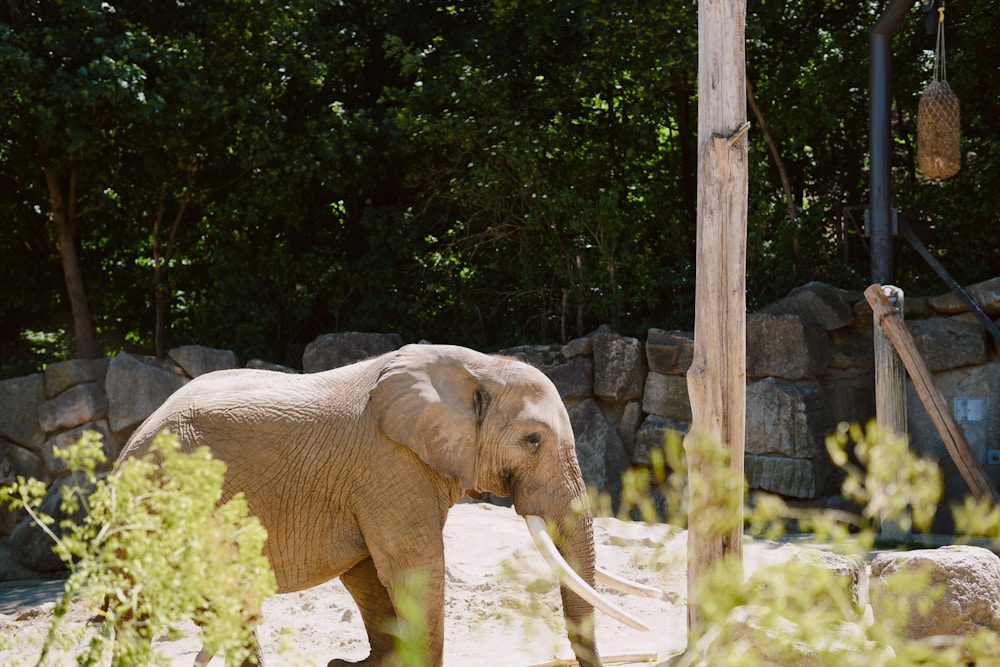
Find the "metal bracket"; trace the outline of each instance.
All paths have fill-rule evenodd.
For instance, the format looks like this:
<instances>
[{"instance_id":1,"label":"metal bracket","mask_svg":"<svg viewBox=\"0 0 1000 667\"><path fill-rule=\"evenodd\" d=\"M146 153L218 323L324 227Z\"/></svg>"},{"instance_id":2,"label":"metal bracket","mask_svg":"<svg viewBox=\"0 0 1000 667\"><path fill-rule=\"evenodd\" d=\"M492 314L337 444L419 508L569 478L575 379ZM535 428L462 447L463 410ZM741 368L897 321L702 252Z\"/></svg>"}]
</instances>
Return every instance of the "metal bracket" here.
<instances>
[{"instance_id":1,"label":"metal bracket","mask_svg":"<svg viewBox=\"0 0 1000 667\"><path fill-rule=\"evenodd\" d=\"M899 235L898 209L892 207L891 212L891 232L893 236ZM871 234L870 226L871 208L864 210L864 235L866 238L870 238Z\"/></svg>"}]
</instances>

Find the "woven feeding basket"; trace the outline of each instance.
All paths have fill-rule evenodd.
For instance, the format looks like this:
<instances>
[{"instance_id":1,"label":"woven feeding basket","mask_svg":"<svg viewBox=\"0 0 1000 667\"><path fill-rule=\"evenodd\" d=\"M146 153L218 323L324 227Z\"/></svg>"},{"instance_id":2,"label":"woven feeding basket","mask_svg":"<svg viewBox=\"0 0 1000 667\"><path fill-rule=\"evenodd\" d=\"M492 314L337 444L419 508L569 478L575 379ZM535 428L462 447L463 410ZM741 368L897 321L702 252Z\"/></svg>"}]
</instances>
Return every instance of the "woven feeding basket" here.
<instances>
[{"instance_id":1,"label":"woven feeding basket","mask_svg":"<svg viewBox=\"0 0 1000 667\"><path fill-rule=\"evenodd\" d=\"M946 81L940 80L931 83L923 92L919 101L917 119L917 160L921 173L929 179L941 180L947 179L957 174L960 168L960 102Z\"/></svg>"}]
</instances>

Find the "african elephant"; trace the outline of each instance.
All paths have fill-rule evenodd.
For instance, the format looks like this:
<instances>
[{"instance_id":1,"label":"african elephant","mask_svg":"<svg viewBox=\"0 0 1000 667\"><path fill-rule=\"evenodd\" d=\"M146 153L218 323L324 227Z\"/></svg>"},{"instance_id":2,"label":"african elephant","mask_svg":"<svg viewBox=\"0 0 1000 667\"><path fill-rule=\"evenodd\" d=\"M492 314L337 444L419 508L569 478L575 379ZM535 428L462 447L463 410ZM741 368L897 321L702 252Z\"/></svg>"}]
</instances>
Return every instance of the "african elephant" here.
<instances>
[{"instance_id":1,"label":"african elephant","mask_svg":"<svg viewBox=\"0 0 1000 667\"><path fill-rule=\"evenodd\" d=\"M442 531L449 508L472 490L511 497L516 511L527 518L537 541L551 544L541 519L554 527L558 549L580 575L564 575L561 593L571 646L581 665L601 665L594 637L593 608L597 604L627 623L638 624L594 594L595 559L591 517L572 508L585 494L568 415L552 382L537 369L513 359L490 356L452 345L408 345L394 352L322 373L295 375L247 369L216 372L200 376L175 393L136 430L120 456L144 455L156 434L166 428L178 435L186 451L202 444L227 465L224 487L225 498L240 490L267 531L266 555L273 567L280 592L299 591L339 576L361 611L372 652L360 665L381 665L393 646L385 622L395 616L391 593L409 573L420 570L429 580L426 592L427 650L433 665L442 664L445 569ZM352 664L334 659L330 665Z\"/></svg>"}]
</instances>

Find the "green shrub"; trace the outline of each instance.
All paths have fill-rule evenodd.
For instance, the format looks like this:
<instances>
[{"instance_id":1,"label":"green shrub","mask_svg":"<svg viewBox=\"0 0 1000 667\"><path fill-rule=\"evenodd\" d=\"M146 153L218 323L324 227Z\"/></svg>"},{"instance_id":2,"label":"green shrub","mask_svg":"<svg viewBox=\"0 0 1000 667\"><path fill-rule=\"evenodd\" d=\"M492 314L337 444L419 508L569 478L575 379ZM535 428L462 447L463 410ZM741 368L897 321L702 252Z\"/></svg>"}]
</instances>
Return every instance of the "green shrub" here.
<instances>
[{"instance_id":1,"label":"green shrub","mask_svg":"<svg viewBox=\"0 0 1000 667\"><path fill-rule=\"evenodd\" d=\"M159 661L150 648L153 637L174 635L173 624L190 618L202 628L204 646L211 652L222 652L235 663L250 655L253 644L253 626L265 598L275 592L275 578L262 551L267 535L257 519L250 516L242 493L221 504L224 463L213 460L205 447L184 454L176 437L165 432L157 436L149 455L124 461L104 477L95 471L104 460L99 435L88 431L79 442L58 453L86 484L68 484L62 488L61 510L66 517L82 513L82 518L61 520L58 532L53 529L54 519L38 512L45 490L40 481L22 478L0 489L0 500L13 508L24 507L33 520L54 540L54 550L71 570L37 661L42 665L53 652L71 652L77 665L92 665L112 654L113 665L142 665ZM81 599L96 614L96 629L68 630L62 622L72 600Z\"/></svg>"}]
</instances>

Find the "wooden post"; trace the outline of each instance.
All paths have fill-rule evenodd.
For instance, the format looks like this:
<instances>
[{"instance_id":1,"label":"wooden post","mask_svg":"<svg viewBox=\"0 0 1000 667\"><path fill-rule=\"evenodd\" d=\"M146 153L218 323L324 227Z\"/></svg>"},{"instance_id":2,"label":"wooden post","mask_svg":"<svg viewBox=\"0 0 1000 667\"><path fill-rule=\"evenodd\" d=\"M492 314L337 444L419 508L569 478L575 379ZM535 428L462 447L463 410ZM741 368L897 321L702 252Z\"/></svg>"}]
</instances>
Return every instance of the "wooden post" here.
<instances>
[{"instance_id":1,"label":"wooden post","mask_svg":"<svg viewBox=\"0 0 1000 667\"><path fill-rule=\"evenodd\" d=\"M963 433L955 421L945 398L937 388L929 371L916 346L915 341L901 318L896 314L883 292L882 286L876 283L867 288L864 294L873 311L875 323L882 329L898 353L912 381L920 399L943 441L948 452L975 497L990 499L995 503L1000 503L1000 497L989 481L966 441Z\"/></svg>"},{"instance_id":2,"label":"wooden post","mask_svg":"<svg viewBox=\"0 0 1000 667\"><path fill-rule=\"evenodd\" d=\"M744 455L746 359L745 270L748 178L744 35L745 0L699 0L698 111L698 176L696 286L694 357L686 378L692 407L692 433L707 435L728 448L730 467L742 476ZM729 534L714 534L707 522L699 521L698 507L691 507L688 530L688 619L689 641L702 633L702 620L698 612L696 588L700 578L724 556L742 559L742 516ZM707 463L688 452L689 486L703 489L712 475ZM735 506L742 507L742 485L729 491L740 496Z\"/></svg>"},{"instance_id":3,"label":"wooden post","mask_svg":"<svg viewBox=\"0 0 1000 667\"><path fill-rule=\"evenodd\" d=\"M881 431L905 436L907 432L905 369L901 360L884 332L877 319L873 317L874 363L875 397L877 425ZM902 318L904 299L903 289L893 286L883 286L882 290L893 311ZM896 522L881 522L881 533L883 537L898 539L905 535Z\"/></svg>"}]
</instances>

